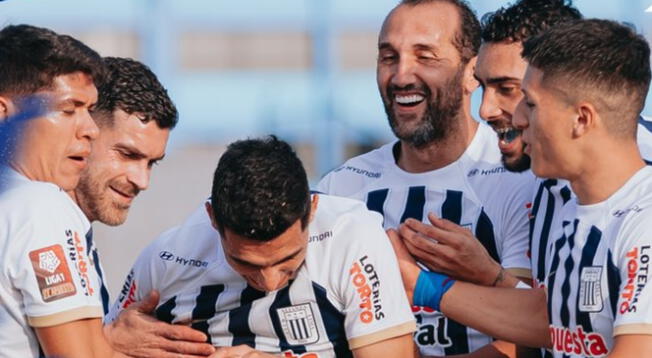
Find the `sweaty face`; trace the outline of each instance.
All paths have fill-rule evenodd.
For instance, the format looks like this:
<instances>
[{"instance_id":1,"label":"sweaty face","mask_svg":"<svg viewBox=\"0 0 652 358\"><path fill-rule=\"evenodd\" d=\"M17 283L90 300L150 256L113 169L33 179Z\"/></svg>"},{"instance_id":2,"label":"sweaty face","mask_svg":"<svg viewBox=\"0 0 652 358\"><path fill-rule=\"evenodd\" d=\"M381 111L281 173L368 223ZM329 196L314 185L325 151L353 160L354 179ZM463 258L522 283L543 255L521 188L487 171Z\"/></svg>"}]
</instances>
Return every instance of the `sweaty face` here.
<instances>
[{"instance_id":1,"label":"sweaty face","mask_svg":"<svg viewBox=\"0 0 652 358\"><path fill-rule=\"evenodd\" d=\"M18 146L16 155L11 161L11 166L31 180L51 182L56 184L64 190L72 190L77 186L80 174L87 164L87 160L91 151L91 143L98 135L98 128L89 113L89 108L95 105L97 98L97 91L91 77L81 72L76 72L71 74L56 76L53 81L52 88L40 91L36 94L46 97L52 109L44 116L28 121L25 125L21 140Z\"/></svg>"},{"instance_id":2,"label":"sweaty face","mask_svg":"<svg viewBox=\"0 0 652 358\"><path fill-rule=\"evenodd\" d=\"M520 42L494 42L481 45L475 70L475 76L482 86L483 92L482 103L480 109L480 115L497 133L503 162L506 168L511 171L520 172L530 168L530 158L523 151L524 145L521 138L521 132L513 127L512 118L518 104L522 98L521 83L528 65L521 57L522 46Z\"/></svg>"},{"instance_id":3,"label":"sweaty face","mask_svg":"<svg viewBox=\"0 0 652 358\"><path fill-rule=\"evenodd\" d=\"M569 173L573 172L577 166L573 161L576 151L573 147L573 121L576 114L573 107L563 100L559 92L543 81L543 71L529 65L525 75L522 86L524 96L517 108L513 122L516 127L522 131L522 139L525 144L524 152L531 157L532 170L536 176L547 178L560 178L569 179Z\"/></svg>"},{"instance_id":4,"label":"sweaty face","mask_svg":"<svg viewBox=\"0 0 652 358\"><path fill-rule=\"evenodd\" d=\"M268 292L277 290L287 285L289 280L295 277L305 258L308 241L308 228L301 230L301 220L297 220L294 224L279 236L266 242L250 239L236 234L225 228L222 242L226 258L232 268L242 276L250 286L260 291Z\"/></svg>"},{"instance_id":5,"label":"sweaty face","mask_svg":"<svg viewBox=\"0 0 652 358\"><path fill-rule=\"evenodd\" d=\"M462 85L464 69L459 52L452 42L460 27L458 10L451 5L444 3L432 3L414 6L402 5L395 8L385 21L379 37L379 51L377 65L377 82L390 125L395 135L400 139L417 148L447 138L459 123L457 119L462 105L463 93Z\"/></svg>"},{"instance_id":6,"label":"sweaty face","mask_svg":"<svg viewBox=\"0 0 652 358\"><path fill-rule=\"evenodd\" d=\"M101 126L99 137L93 144L87 167L82 174L79 185L75 191L75 195L82 210L91 221L99 221L111 226L120 225L125 221L132 202L139 192L146 189L149 184L152 167L163 158L169 134L169 129L161 129L154 120L143 122L139 114L129 114L121 110L116 110L113 114L113 126L107 123Z\"/></svg>"}]
</instances>

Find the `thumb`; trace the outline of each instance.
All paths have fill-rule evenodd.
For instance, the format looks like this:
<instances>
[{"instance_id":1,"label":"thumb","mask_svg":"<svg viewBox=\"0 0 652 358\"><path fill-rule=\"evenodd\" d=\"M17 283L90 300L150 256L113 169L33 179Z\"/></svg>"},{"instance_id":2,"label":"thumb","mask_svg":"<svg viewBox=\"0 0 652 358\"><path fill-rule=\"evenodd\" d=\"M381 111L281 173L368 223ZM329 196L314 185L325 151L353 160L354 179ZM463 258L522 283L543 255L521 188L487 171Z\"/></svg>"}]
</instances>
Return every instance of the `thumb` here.
<instances>
[{"instance_id":1,"label":"thumb","mask_svg":"<svg viewBox=\"0 0 652 358\"><path fill-rule=\"evenodd\" d=\"M160 293L156 290L151 290L144 299L132 305L134 309L142 313L149 314L153 312L158 304L160 297Z\"/></svg>"}]
</instances>

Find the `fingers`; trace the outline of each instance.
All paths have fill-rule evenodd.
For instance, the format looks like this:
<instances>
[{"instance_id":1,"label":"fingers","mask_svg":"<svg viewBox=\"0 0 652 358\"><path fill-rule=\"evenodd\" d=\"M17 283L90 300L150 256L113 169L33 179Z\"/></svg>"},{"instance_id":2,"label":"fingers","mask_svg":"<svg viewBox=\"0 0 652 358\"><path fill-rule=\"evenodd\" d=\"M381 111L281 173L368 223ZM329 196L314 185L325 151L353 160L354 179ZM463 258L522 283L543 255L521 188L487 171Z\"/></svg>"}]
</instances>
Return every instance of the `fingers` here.
<instances>
[{"instance_id":1,"label":"fingers","mask_svg":"<svg viewBox=\"0 0 652 358\"><path fill-rule=\"evenodd\" d=\"M408 251L408 250L402 241L395 229L388 229L386 232L389 238L396 255L399 259L403 260L412 261L416 266L416 263Z\"/></svg>"},{"instance_id":2,"label":"fingers","mask_svg":"<svg viewBox=\"0 0 652 358\"><path fill-rule=\"evenodd\" d=\"M446 231L461 233L466 233L470 232L470 230L459 225L446 219L440 218L434 213L430 212L428 215L428 219L432 225Z\"/></svg>"},{"instance_id":3,"label":"fingers","mask_svg":"<svg viewBox=\"0 0 652 358\"><path fill-rule=\"evenodd\" d=\"M157 334L169 340L176 341L182 341L203 343L207 341L207 336L203 332L199 331L187 326L183 325L170 324L162 322L157 322L156 330Z\"/></svg>"},{"instance_id":4,"label":"fingers","mask_svg":"<svg viewBox=\"0 0 652 358\"><path fill-rule=\"evenodd\" d=\"M189 342L185 341L179 341L167 340L163 339L160 343L160 349L170 354L174 353L173 357L179 357L180 354L185 357L185 356L189 356L196 357L194 356L204 357L208 356L212 354L216 351L214 346L208 343Z\"/></svg>"},{"instance_id":5,"label":"fingers","mask_svg":"<svg viewBox=\"0 0 652 358\"><path fill-rule=\"evenodd\" d=\"M130 308L134 309L145 314L149 314L153 313L155 309L158 304L160 297L159 292L155 290L151 290L146 297L142 300L133 304Z\"/></svg>"}]
</instances>

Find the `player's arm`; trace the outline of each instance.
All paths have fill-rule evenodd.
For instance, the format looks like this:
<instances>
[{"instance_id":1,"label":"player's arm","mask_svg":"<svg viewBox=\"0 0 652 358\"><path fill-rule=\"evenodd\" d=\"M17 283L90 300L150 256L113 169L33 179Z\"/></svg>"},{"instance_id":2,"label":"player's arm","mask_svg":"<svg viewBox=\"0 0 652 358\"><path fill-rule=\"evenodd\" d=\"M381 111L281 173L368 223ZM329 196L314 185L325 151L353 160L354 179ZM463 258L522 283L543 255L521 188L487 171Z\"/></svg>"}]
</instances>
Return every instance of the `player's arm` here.
<instances>
[{"instance_id":1,"label":"player's arm","mask_svg":"<svg viewBox=\"0 0 652 358\"><path fill-rule=\"evenodd\" d=\"M541 289L525 289L486 287L464 282L451 280L445 275L434 273L427 273L419 268L396 232L390 229L389 235L399 262L405 290L409 298L414 304L427 306L438 310L448 317L493 337L525 346L534 347L549 347L551 343L549 335L545 292ZM420 291L424 286L417 283L425 283L431 285L426 292L424 302L417 302L416 298L421 299Z\"/></svg>"},{"instance_id":2,"label":"player's arm","mask_svg":"<svg viewBox=\"0 0 652 358\"><path fill-rule=\"evenodd\" d=\"M416 357L412 334L405 334L405 335L394 337L378 342L358 348L353 350L353 354L355 358L365 358L388 357Z\"/></svg>"},{"instance_id":3,"label":"player's arm","mask_svg":"<svg viewBox=\"0 0 652 358\"><path fill-rule=\"evenodd\" d=\"M89 318L69 322L49 327L38 327L34 328L39 340L40 345L46 356L56 357L77 358L101 358L108 357L115 358L127 356L114 352L104 338L102 330L102 322L100 318Z\"/></svg>"},{"instance_id":4,"label":"player's arm","mask_svg":"<svg viewBox=\"0 0 652 358\"><path fill-rule=\"evenodd\" d=\"M632 334L630 335L620 335L615 337L614 342L614 346L611 353L606 358L618 358L641 357L652 357L652 335Z\"/></svg>"}]
</instances>

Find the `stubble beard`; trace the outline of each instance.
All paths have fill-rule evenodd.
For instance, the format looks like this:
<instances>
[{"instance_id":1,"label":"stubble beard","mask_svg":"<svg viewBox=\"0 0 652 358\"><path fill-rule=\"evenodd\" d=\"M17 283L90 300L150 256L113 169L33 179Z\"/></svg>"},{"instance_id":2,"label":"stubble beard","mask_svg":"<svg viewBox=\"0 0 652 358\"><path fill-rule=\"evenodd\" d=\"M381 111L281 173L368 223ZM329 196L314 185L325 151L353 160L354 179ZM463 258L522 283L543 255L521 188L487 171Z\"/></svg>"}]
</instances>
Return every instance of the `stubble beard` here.
<instances>
[{"instance_id":1,"label":"stubble beard","mask_svg":"<svg viewBox=\"0 0 652 358\"><path fill-rule=\"evenodd\" d=\"M91 175L83 174L77 187L75 190L79 205L90 221L99 221L110 226L117 226L123 224L126 220L129 207L112 202L107 192L109 183L99 181Z\"/></svg>"}]
</instances>

